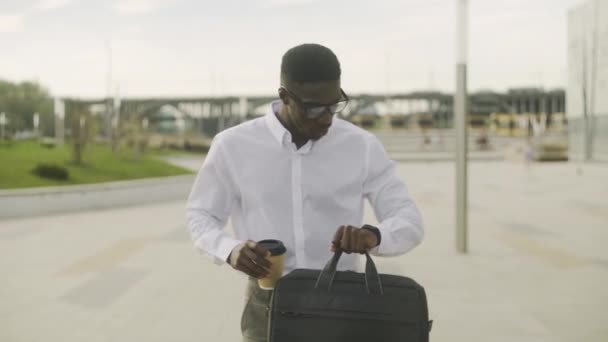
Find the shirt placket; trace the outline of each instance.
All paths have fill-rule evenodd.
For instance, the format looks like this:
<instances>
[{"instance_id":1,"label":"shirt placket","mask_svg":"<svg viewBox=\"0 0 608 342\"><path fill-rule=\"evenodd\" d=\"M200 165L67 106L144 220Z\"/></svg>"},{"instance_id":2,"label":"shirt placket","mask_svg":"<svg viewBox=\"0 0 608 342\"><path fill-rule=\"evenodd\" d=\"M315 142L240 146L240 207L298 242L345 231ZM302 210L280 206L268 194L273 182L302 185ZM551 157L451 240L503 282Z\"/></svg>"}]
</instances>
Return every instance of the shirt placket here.
<instances>
[{"instance_id":1,"label":"shirt placket","mask_svg":"<svg viewBox=\"0 0 608 342\"><path fill-rule=\"evenodd\" d=\"M299 267L306 264L305 255L305 240L303 222L302 188L302 155L295 151L292 154L292 187L293 223L295 238L295 248L296 264Z\"/></svg>"}]
</instances>

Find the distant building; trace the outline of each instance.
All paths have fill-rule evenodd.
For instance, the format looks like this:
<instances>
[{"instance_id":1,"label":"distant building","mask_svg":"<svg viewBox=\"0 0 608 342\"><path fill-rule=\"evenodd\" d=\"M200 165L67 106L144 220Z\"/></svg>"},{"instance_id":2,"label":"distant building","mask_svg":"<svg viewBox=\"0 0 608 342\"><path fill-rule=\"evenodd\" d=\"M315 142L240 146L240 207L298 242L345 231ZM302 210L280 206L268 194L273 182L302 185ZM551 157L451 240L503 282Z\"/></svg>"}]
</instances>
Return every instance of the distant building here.
<instances>
[{"instance_id":1,"label":"distant building","mask_svg":"<svg viewBox=\"0 0 608 342\"><path fill-rule=\"evenodd\" d=\"M602 0L587 0L568 12L568 66L567 111L570 133L570 145L571 157L575 159L588 159L608 161L608 1ZM587 143L585 139L585 130L590 138Z\"/></svg>"},{"instance_id":2,"label":"distant building","mask_svg":"<svg viewBox=\"0 0 608 342\"><path fill-rule=\"evenodd\" d=\"M151 125L149 130L163 133L183 133L190 128L192 120L181 111L171 105L164 105L149 116Z\"/></svg>"},{"instance_id":3,"label":"distant building","mask_svg":"<svg viewBox=\"0 0 608 342\"><path fill-rule=\"evenodd\" d=\"M504 97L504 102L506 103L508 112L520 114L525 113L546 114L550 117L551 115L565 113L566 109L566 104L565 91L561 89L556 89L547 91L536 88L518 88L516 89L510 89Z\"/></svg>"}]
</instances>

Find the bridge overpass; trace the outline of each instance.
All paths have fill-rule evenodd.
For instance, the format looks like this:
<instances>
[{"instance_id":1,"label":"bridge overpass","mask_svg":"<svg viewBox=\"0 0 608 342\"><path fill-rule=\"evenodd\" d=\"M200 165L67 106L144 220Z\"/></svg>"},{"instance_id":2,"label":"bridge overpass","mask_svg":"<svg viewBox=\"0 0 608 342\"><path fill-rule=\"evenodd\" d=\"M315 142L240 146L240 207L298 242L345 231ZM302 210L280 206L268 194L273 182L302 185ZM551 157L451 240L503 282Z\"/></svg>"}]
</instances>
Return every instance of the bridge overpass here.
<instances>
[{"instance_id":1,"label":"bridge overpass","mask_svg":"<svg viewBox=\"0 0 608 342\"><path fill-rule=\"evenodd\" d=\"M75 99L62 99L67 102L66 111L70 108L69 103L83 103L105 121L105 130L109 131L112 119L145 118L165 106L171 106L182 112L194 122L194 126L202 133L208 136L213 136L219 131L252 117L263 115L276 96L227 96L225 97L182 97L148 98L127 98L119 100L107 98L89 100ZM453 95L436 91L419 91L410 93L390 94L358 94L350 95L349 107L340 115L346 119L350 119L355 115L376 115L381 116L390 115L406 117L413 115L423 115L430 120L433 127L450 127L453 113ZM488 115L492 113L545 113L549 115L565 112L565 94L563 90L546 91L533 88L529 89L516 89L503 93L484 91L470 94L470 115Z\"/></svg>"}]
</instances>

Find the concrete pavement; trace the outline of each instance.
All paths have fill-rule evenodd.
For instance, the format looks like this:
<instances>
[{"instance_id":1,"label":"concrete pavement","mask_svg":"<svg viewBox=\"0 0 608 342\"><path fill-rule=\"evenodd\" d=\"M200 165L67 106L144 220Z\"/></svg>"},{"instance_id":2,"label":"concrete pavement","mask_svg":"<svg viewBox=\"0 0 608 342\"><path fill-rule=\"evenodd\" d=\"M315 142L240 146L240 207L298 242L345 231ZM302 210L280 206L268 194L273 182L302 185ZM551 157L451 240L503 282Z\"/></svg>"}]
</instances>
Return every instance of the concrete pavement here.
<instances>
[{"instance_id":1,"label":"concrete pavement","mask_svg":"<svg viewBox=\"0 0 608 342\"><path fill-rule=\"evenodd\" d=\"M470 254L461 256L454 251L454 206L453 163L399 163L399 172L423 211L427 234L422 246L405 256L376 259L380 272L407 275L419 281L427 290L431 318L436 321L430 338L434 341L505 341L554 342L577 341L603 342L608 340L608 286L608 251L605 247L608 237L608 167L600 164L583 166L581 176L573 163L534 164L529 170L520 164L500 162L474 162L470 166ZM193 250L184 221L184 200L142 206L13 220L0 220L0 272L3 276L0 292L0 341L14 342L37 341L240 341L239 324L246 278L227 267L217 267ZM373 213L366 207L367 222L374 223Z\"/></svg>"}]
</instances>

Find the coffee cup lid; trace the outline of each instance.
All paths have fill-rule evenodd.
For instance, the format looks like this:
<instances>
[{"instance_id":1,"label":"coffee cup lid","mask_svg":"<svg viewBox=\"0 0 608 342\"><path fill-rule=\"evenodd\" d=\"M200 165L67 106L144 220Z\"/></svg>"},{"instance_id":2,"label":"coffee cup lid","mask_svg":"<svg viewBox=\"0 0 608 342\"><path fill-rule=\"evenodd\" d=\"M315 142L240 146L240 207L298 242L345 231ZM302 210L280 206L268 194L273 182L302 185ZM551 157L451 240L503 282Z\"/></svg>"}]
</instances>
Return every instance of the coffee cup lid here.
<instances>
[{"instance_id":1,"label":"coffee cup lid","mask_svg":"<svg viewBox=\"0 0 608 342\"><path fill-rule=\"evenodd\" d=\"M270 251L271 255L274 256L283 254L287 251L283 243L279 240L269 239L265 239L267 240L263 240L256 242L260 245Z\"/></svg>"}]
</instances>

